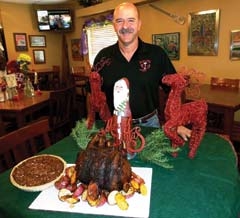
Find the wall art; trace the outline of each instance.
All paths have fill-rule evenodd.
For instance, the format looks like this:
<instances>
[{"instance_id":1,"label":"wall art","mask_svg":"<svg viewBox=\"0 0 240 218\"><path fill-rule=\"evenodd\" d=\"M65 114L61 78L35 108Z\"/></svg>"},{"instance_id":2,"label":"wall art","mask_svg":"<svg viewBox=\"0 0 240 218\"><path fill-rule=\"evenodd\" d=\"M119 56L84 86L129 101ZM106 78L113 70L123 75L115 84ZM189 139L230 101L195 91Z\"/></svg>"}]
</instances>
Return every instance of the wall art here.
<instances>
[{"instance_id":1,"label":"wall art","mask_svg":"<svg viewBox=\"0 0 240 218\"><path fill-rule=\"evenodd\" d=\"M45 51L40 49L34 49L33 51L34 63L37 64L42 64L46 63L45 56Z\"/></svg>"},{"instance_id":2,"label":"wall art","mask_svg":"<svg viewBox=\"0 0 240 218\"><path fill-rule=\"evenodd\" d=\"M152 43L159 46L163 48L163 49L167 54L171 60L179 60L180 58L180 34L179 32L175 32L173 33L153 34L152 37Z\"/></svg>"},{"instance_id":3,"label":"wall art","mask_svg":"<svg viewBox=\"0 0 240 218\"><path fill-rule=\"evenodd\" d=\"M209 56L216 56L218 53L219 28L220 13L220 9L216 9L212 10L202 11L194 13L190 13L188 16L188 55Z\"/></svg>"},{"instance_id":4,"label":"wall art","mask_svg":"<svg viewBox=\"0 0 240 218\"><path fill-rule=\"evenodd\" d=\"M230 59L233 60L240 60L240 30L232 30L230 36Z\"/></svg>"},{"instance_id":5,"label":"wall art","mask_svg":"<svg viewBox=\"0 0 240 218\"><path fill-rule=\"evenodd\" d=\"M44 35L29 35L30 48L31 47L46 47L46 36Z\"/></svg>"},{"instance_id":6,"label":"wall art","mask_svg":"<svg viewBox=\"0 0 240 218\"><path fill-rule=\"evenodd\" d=\"M15 50L18 51L28 51L27 41L27 37L26 33L13 33L15 46Z\"/></svg>"}]
</instances>

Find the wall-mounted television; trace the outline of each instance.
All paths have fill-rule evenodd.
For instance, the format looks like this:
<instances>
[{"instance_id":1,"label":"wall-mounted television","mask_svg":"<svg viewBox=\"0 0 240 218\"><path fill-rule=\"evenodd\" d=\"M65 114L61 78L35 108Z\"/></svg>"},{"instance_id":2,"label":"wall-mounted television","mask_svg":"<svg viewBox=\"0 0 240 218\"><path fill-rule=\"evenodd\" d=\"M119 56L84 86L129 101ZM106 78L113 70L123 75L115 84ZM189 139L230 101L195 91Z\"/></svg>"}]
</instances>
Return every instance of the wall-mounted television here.
<instances>
[{"instance_id":1,"label":"wall-mounted television","mask_svg":"<svg viewBox=\"0 0 240 218\"><path fill-rule=\"evenodd\" d=\"M54 31L58 32L65 31L72 31L73 29L73 16L70 9L61 9L55 10L57 9L51 10L50 9L44 10L40 9L36 11L37 15L37 23L39 31Z\"/></svg>"}]
</instances>

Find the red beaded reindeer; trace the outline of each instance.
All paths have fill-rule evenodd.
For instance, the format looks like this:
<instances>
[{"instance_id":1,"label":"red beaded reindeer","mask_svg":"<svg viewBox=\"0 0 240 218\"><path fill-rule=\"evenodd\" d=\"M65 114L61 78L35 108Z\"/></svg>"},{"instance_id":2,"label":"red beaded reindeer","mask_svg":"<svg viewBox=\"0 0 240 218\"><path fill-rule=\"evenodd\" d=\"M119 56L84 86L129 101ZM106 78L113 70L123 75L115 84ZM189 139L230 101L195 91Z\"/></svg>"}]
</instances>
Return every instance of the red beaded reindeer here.
<instances>
[{"instance_id":1,"label":"red beaded reindeer","mask_svg":"<svg viewBox=\"0 0 240 218\"><path fill-rule=\"evenodd\" d=\"M100 117L103 121L107 122L107 120L111 118L111 114L107 105L105 93L101 91L101 84L102 82L99 73L95 72L91 72L89 79L91 90L91 94L89 100L89 112L88 129L91 129L95 120L95 113L98 112Z\"/></svg>"},{"instance_id":2,"label":"red beaded reindeer","mask_svg":"<svg viewBox=\"0 0 240 218\"><path fill-rule=\"evenodd\" d=\"M180 146L184 145L185 141L177 134L177 127L182 125L186 125L190 124L192 127L192 131L191 136L189 142L189 155L188 153L189 158L194 158L196 154L197 150L204 135L206 129L207 109L207 105L205 100L199 100L192 102L182 104L181 99L181 95L185 88L188 84L188 80L182 75L178 74L171 74L163 77L162 82L170 86L171 88L165 109L165 116L166 122L164 125L164 132L171 141L172 147L176 148ZM173 153L173 156L177 157L177 153Z\"/></svg>"}]
</instances>

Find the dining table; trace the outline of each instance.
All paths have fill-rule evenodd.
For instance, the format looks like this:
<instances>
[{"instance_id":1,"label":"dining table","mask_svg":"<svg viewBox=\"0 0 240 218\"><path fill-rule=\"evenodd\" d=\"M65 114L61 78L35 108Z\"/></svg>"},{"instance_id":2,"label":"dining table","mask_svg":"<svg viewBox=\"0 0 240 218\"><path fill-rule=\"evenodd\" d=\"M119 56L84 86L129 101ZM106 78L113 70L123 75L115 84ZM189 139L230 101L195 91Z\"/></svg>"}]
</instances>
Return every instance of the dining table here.
<instances>
[{"instance_id":1,"label":"dining table","mask_svg":"<svg viewBox=\"0 0 240 218\"><path fill-rule=\"evenodd\" d=\"M148 168L152 169L149 211L148 217L154 218L240 218L240 178L237 166L237 155L230 141L217 134L206 132L202 141L198 149L197 154L193 159L188 158L188 142L181 148L176 158L170 154L166 154L168 162L173 168L167 168L149 161L145 161L137 154L130 162L132 167ZM19 189L12 185L9 179L11 168L0 175L1 192L0 205L0 217L16 218L75 218L80 217L84 218L95 217L114 217L100 214L85 213L83 209L79 208L79 212L37 209L30 209L29 207L42 192L27 192ZM82 149L71 134L38 154L52 154L62 157L68 164L74 164L76 160L78 152ZM145 137L152 133L153 128L143 128L142 133ZM143 200L133 209L136 211L141 209L146 202ZM67 202L59 202L63 205ZM144 178L145 175L139 175ZM49 194L49 198L53 197ZM77 203L74 207L78 207ZM56 200L59 201L56 196Z\"/></svg>"},{"instance_id":2,"label":"dining table","mask_svg":"<svg viewBox=\"0 0 240 218\"><path fill-rule=\"evenodd\" d=\"M230 136L230 140L231 138L231 134L233 127L234 123L235 113L240 110L240 89L234 89L222 87L215 87L209 84L203 84L195 89L199 89L199 93L191 94L194 92L188 91L190 92L185 92L186 94L186 101L192 101L201 99L205 99L205 100L208 105L208 110L210 115L210 113L214 113L220 118L216 125L210 125L209 119L211 118L208 116L208 125L207 127L208 131L218 132Z\"/></svg>"},{"instance_id":3,"label":"dining table","mask_svg":"<svg viewBox=\"0 0 240 218\"><path fill-rule=\"evenodd\" d=\"M29 97L25 95L24 94L23 92L19 92L19 94L17 98L9 100L3 101L5 102L0 102L0 121L4 119L3 118L7 117L8 118L12 118L16 119L17 128L19 128L23 126L28 122L32 121L34 119L34 115L41 112L41 110L43 110L48 107L49 103L50 92L48 91L36 91L34 96Z\"/></svg>"}]
</instances>

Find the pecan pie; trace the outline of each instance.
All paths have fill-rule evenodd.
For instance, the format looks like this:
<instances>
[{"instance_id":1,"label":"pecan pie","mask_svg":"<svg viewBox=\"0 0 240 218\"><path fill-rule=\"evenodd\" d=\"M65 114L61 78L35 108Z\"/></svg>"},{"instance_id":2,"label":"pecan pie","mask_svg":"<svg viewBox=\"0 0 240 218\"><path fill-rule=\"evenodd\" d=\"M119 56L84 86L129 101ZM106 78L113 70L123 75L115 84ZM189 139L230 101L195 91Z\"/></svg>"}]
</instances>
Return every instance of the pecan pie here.
<instances>
[{"instance_id":1,"label":"pecan pie","mask_svg":"<svg viewBox=\"0 0 240 218\"><path fill-rule=\"evenodd\" d=\"M61 158L57 156L44 154L45 155L39 155L28 158L16 165L13 169L10 175L10 179L13 185L23 190L28 191L40 191L47 188L52 185L53 185L56 180L58 180L63 173L66 166L66 162Z\"/></svg>"}]
</instances>

